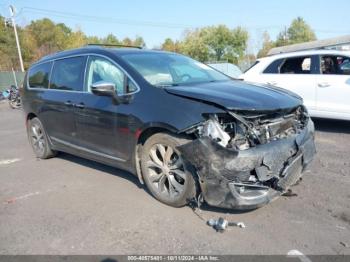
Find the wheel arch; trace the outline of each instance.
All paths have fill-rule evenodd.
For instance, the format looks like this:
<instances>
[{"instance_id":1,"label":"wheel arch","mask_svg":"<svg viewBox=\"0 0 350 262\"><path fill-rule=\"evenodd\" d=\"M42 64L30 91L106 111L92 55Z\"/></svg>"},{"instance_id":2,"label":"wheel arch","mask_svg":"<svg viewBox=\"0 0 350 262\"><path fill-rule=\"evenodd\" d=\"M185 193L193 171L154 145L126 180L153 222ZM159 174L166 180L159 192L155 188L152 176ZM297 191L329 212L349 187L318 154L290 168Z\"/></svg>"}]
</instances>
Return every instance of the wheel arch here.
<instances>
[{"instance_id":1,"label":"wheel arch","mask_svg":"<svg viewBox=\"0 0 350 262\"><path fill-rule=\"evenodd\" d=\"M26 119L26 121L30 120L36 117L37 117L37 115L31 112L32 113L28 113Z\"/></svg>"},{"instance_id":2,"label":"wheel arch","mask_svg":"<svg viewBox=\"0 0 350 262\"><path fill-rule=\"evenodd\" d=\"M143 177L140 165L140 152L143 145L148 138L157 133L162 133L178 134L179 130L172 126L167 124L161 123L150 123L146 125L139 131L139 134L135 148L134 156L135 162L136 172L139 180L141 184L145 184L144 183Z\"/></svg>"},{"instance_id":3,"label":"wheel arch","mask_svg":"<svg viewBox=\"0 0 350 262\"><path fill-rule=\"evenodd\" d=\"M37 117L37 115L32 112L31 112L27 114L26 116L26 120L25 124L26 122L26 127L28 127L28 121L30 121L32 119Z\"/></svg>"},{"instance_id":4,"label":"wheel arch","mask_svg":"<svg viewBox=\"0 0 350 262\"><path fill-rule=\"evenodd\" d=\"M151 159L148 154L156 144L160 143L173 148L180 157L181 155L180 149L178 151L178 146L184 145L192 141L193 137L189 136L182 132L178 132L174 133L166 129L149 129L148 132L148 136L144 135L144 143L139 142L139 149L138 154L140 162L138 160L139 168L139 178L142 179L142 183L144 183L150 191L154 197L164 203L168 204L172 206L182 206L189 203L198 196L200 188L198 183L198 179L194 172L192 164L191 166L187 161L183 161L182 164L185 169L184 171L186 174L186 186L181 192L181 197L175 201L180 201L183 204L169 204L168 200L165 200L156 193L155 193L151 183L147 174L149 174L147 162ZM167 164L167 161L162 164ZM170 184L170 180L168 183ZM163 158L164 161L164 155Z\"/></svg>"}]
</instances>

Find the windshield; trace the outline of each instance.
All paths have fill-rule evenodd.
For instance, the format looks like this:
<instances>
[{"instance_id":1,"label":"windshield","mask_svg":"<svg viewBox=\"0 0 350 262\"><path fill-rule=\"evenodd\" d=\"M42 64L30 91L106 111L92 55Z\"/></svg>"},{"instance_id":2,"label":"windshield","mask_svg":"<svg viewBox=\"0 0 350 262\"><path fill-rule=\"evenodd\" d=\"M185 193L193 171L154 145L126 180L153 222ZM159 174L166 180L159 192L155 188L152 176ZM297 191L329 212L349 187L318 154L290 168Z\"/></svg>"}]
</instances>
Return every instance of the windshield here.
<instances>
[{"instance_id":1,"label":"windshield","mask_svg":"<svg viewBox=\"0 0 350 262\"><path fill-rule=\"evenodd\" d=\"M185 56L168 53L142 53L138 54L127 54L122 56L124 60L144 77L144 79L152 85L159 87L171 86L195 83L200 83L229 80L230 78L206 65Z\"/></svg>"}]
</instances>

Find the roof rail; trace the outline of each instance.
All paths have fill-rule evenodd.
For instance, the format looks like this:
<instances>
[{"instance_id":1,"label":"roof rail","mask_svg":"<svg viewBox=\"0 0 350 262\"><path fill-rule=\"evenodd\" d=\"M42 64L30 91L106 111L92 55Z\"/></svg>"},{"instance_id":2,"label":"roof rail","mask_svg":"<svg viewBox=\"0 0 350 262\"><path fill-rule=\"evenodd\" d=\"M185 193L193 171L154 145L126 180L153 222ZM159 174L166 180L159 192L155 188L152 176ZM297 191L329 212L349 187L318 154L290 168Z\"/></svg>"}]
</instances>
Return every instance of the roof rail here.
<instances>
[{"instance_id":1,"label":"roof rail","mask_svg":"<svg viewBox=\"0 0 350 262\"><path fill-rule=\"evenodd\" d=\"M140 46L127 45L117 44L104 44L96 43L94 44L90 43L86 45L89 46L99 46L112 47L116 47L129 48L144 49Z\"/></svg>"},{"instance_id":2,"label":"roof rail","mask_svg":"<svg viewBox=\"0 0 350 262\"><path fill-rule=\"evenodd\" d=\"M350 35L346 35L344 36L327 39L308 42L296 44L285 46L273 48L269 51L267 55L270 56L278 54L302 51L320 49L324 49L334 47L345 45L350 45Z\"/></svg>"}]
</instances>

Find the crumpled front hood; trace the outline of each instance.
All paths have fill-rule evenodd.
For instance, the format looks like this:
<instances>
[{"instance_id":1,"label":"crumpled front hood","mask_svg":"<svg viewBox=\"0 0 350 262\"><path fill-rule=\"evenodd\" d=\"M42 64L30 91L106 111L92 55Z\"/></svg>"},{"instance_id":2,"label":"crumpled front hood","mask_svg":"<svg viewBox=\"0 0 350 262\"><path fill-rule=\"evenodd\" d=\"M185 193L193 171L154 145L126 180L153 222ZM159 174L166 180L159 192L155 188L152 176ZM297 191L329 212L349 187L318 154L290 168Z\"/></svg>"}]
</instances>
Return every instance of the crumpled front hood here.
<instances>
[{"instance_id":1,"label":"crumpled front hood","mask_svg":"<svg viewBox=\"0 0 350 262\"><path fill-rule=\"evenodd\" d=\"M170 87L164 88L168 93L188 98L202 101L217 104L229 110L254 110L264 111L293 108L302 104L302 100L298 95L283 89L265 85L261 85L235 80L234 81L214 82L209 83L188 85Z\"/></svg>"}]
</instances>

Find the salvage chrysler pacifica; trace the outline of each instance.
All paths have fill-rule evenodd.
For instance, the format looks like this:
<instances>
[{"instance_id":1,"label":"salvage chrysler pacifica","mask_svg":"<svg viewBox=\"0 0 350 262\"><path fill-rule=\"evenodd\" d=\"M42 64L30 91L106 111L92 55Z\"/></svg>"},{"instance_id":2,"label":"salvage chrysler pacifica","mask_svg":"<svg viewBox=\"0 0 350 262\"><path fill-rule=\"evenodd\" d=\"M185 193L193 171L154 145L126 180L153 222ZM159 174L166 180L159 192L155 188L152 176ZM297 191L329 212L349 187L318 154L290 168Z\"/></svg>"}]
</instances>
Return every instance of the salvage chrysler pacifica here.
<instances>
[{"instance_id":1,"label":"salvage chrysler pacifica","mask_svg":"<svg viewBox=\"0 0 350 262\"><path fill-rule=\"evenodd\" d=\"M201 196L209 205L237 209L253 209L266 204L285 192L298 181L315 154L314 135L314 126L299 96L291 92L271 86L254 84L232 79L208 66L182 55L166 52L127 48L107 48L95 46L61 52L45 57L30 67L26 76L23 89L23 104L29 141L37 157L43 159L51 158L61 151L124 169L137 176L140 182L145 184L152 195L162 202L175 207L180 207Z\"/></svg>"}]
</instances>

